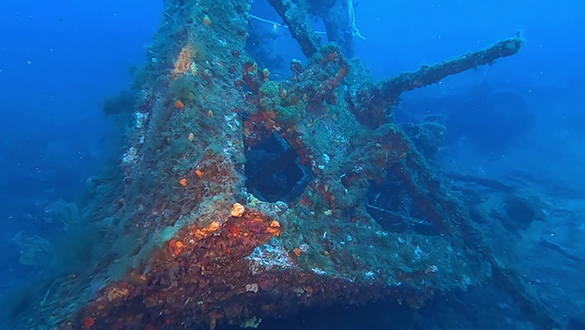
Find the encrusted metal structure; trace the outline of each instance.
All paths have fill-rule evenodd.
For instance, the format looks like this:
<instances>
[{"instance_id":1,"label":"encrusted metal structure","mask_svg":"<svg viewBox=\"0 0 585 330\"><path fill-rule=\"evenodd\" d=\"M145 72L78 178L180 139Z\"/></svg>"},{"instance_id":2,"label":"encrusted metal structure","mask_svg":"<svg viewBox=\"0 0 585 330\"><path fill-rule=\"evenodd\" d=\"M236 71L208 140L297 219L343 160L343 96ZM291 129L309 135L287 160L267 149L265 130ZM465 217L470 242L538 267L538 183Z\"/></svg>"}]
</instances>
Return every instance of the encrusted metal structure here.
<instances>
[{"instance_id":1,"label":"encrusted metal structure","mask_svg":"<svg viewBox=\"0 0 585 330\"><path fill-rule=\"evenodd\" d=\"M525 290L519 278L503 268L471 224L469 212L456 191L436 175L410 138L392 121L391 108L402 92L437 82L447 76L517 53L523 44L521 37L509 39L487 48L384 81L370 81L359 62L345 58L336 44L320 45L295 2L270 0L310 59L308 64L291 63L292 79L271 82L269 70L260 68L244 52L250 6L249 0L213 1L167 0L162 25L148 51L148 65L138 73L134 87L139 93L124 155L110 177L94 180L84 216L94 229L98 227L100 254L93 253L91 266L50 287L35 320L28 317L23 327L98 330L131 329L213 329L221 323L255 327L261 319L294 314L302 308L354 302L361 303L378 298L395 299L416 308L436 293L473 286L491 277L511 293L530 319L549 329L559 326ZM280 147L251 171L253 150L261 150L271 141ZM374 205L368 197L373 185L382 187L386 203ZM384 223L371 215L376 212L384 213ZM299 172L296 178L287 177L291 167Z\"/></svg>"}]
</instances>

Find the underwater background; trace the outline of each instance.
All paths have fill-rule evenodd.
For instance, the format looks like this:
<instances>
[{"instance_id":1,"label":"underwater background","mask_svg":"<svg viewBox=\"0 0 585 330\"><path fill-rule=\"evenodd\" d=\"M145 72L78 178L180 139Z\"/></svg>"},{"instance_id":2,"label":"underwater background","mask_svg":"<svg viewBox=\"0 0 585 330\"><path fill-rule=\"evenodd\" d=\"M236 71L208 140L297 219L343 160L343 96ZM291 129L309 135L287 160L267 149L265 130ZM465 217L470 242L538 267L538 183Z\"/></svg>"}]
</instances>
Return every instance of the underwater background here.
<instances>
[{"instance_id":1,"label":"underwater background","mask_svg":"<svg viewBox=\"0 0 585 330\"><path fill-rule=\"evenodd\" d=\"M393 115L407 133L428 115L442 115L446 129L432 153L447 175L471 189L484 189L500 183L521 182L528 191L518 222L504 224L518 240L502 247L513 253L524 249L526 254L518 268L531 290L570 329L585 329L585 93L585 24L583 20L585 2L577 1L411 1L358 0L354 2L357 28L365 39L355 38L355 56L364 62L373 78L386 78L468 52L484 48L521 30L526 43L519 54L490 65L449 77L436 84L403 94ZM5 0L0 3L0 217L3 226L0 243L0 296L25 283L40 270L21 258L21 234L41 236L49 240L60 235L63 227L52 215L55 203L74 202L83 196L88 178L99 174L119 160L124 144L124 131L104 111L104 101L127 88L133 79L133 72L146 62L146 48L161 23L163 4L160 0L103 0L98 2ZM275 80L286 79L291 75L288 64L293 59L307 60L268 2L255 0L251 11L258 19L250 19L254 37L246 47L262 67L269 68ZM421 308L419 317L428 318L429 329L455 329L454 324L442 318L458 319L491 305L496 313L507 308L482 291L485 301L464 305L470 310L443 311L437 301ZM386 311L378 306L356 316L370 320L373 312L379 320ZM365 328L392 328L392 315L387 311L386 319ZM543 213L524 223L522 219L526 212ZM314 29L324 31L323 23L316 21ZM344 320L346 328L354 328L350 321ZM342 320L343 312L332 315Z\"/></svg>"}]
</instances>

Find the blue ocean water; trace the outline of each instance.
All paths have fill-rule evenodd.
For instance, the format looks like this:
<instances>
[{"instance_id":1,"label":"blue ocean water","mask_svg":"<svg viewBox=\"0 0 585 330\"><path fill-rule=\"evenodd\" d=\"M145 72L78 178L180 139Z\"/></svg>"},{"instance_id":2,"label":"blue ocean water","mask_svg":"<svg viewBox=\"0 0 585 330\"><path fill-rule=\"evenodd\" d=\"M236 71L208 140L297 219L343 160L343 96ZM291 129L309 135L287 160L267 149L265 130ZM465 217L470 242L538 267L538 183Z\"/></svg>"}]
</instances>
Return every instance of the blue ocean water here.
<instances>
[{"instance_id":1,"label":"blue ocean water","mask_svg":"<svg viewBox=\"0 0 585 330\"><path fill-rule=\"evenodd\" d=\"M526 1L405 1L355 0L356 24L365 39L355 38L355 56L366 64L374 78L382 79L462 54L484 48L521 30L526 43L518 55L499 60L495 64L446 78L440 83L404 94L395 114L397 121L406 124L420 122L425 116L439 114L446 118L445 138L439 148L436 160L455 181L476 182L478 178L500 182L520 182L541 200L545 219L518 232L518 241L502 247L514 253L524 253L521 269L531 291L574 329L585 323L585 282L582 277L585 248L585 112L585 24L583 20L585 2L544 0L537 3ZM0 6L0 211L3 227L0 245L0 294L23 283L37 269L20 261L20 248L15 239L21 233L51 238L59 233L60 228L48 220L47 207L60 200L74 201L82 195L88 178L101 172L121 151L120 131L102 112L104 100L126 88L132 81L131 69L146 62L145 48L160 25L163 1L143 0L85 2L73 1L3 0ZM260 37L258 46L270 53L266 64L277 77L287 78L290 74L288 63L294 58L305 59L300 49L267 1L255 0L251 12L264 20L252 19L251 24ZM324 31L323 23L317 20L314 29ZM447 329L437 321L436 329Z\"/></svg>"},{"instance_id":2,"label":"blue ocean water","mask_svg":"<svg viewBox=\"0 0 585 330\"><path fill-rule=\"evenodd\" d=\"M128 1L123 4L113 1L86 3L71 1L50 2L30 1L4 1L0 4L1 46L0 84L2 91L0 98L1 126L0 143L1 182L3 235L1 243L6 252L2 256L2 286L10 286L32 270L18 263L19 248L13 245L12 236L22 230L42 235L44 208L51 202L61 199L72 200L83 188L88 177L102 166L113 148L120 148L106 142L112 125L104 117L101 110L104 99L126 87L132 79L128 68L144 61L144 46L149 43L157 26L162 4L157 1L146 3L139 1Z\"/></svg>"}]
</instances>

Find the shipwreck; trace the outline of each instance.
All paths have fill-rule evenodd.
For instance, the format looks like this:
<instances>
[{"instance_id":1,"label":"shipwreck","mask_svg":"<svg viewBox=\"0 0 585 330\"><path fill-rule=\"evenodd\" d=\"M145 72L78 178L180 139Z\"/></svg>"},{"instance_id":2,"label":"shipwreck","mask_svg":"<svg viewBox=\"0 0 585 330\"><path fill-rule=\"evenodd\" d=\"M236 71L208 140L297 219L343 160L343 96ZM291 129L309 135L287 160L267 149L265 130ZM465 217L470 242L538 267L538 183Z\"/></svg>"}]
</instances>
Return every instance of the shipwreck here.
<instances>
[{"instance_id":1,"label":"shipwreck","mask_svg":"<svg viewBox=\"0 0 585 330\"><path fill-rule=\"evenodd\" d=\"M462 290L490 280L511 295L527 319L544 329L561 328L546 308L527 291L520 276L503 266L476 228L462 192L428 163L419 140L407 135L392 118L392 109L403 92L433 84L447 77L518 53L525 42L519 35L483 49L380 81L372 80L359 60L348 58L352 46L323 43L313 32L302 1L270 0L309 60L306 64L294 60L291 64L292 78L273 81L268 69L259 67L244 49L252 1L165 0L164 19L148 50L146 66L136 73L130 104L114 114L131 123L120 160L102 176L89 179L87 192L60 245L66 246L68 267L47 274L17 318L14 329L104 330L125 329L213 329L226 325L257 327L261 321L291 316L306 309L389 300L417 309L438 293ZM329 23L332 36L338 27Z\"/></svg>"}]
</instances>

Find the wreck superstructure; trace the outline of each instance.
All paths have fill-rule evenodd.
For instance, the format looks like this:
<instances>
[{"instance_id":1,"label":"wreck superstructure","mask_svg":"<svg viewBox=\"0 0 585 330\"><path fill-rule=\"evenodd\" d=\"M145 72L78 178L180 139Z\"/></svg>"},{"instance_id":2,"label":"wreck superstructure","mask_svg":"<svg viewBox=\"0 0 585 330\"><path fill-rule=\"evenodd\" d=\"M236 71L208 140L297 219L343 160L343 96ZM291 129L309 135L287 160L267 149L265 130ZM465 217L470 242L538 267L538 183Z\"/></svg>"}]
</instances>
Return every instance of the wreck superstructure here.
<instances>
[{"instance_id":1,"label":"wreck superstructure","mask_svg":"<svg viewBox=\"0 0 585 330\"><path fill-rule=\"evenodd\" d=\"M219 1L166 0L164 20L149 49L147 65L138 73L134 85L138 96L124 154L112 178L94 180L85 217L99 232L101 255L93 254L91 267L51 287L36 318L22 328L53 329L212 329L221 324L253 326L261 320L297 313L300 309L344 303L363 303L379 298L394 299L417 308L436 293L462 289L492 278L513 296L530 320L550 330L559 326L524 288L519 277L502 266L472 224L469 213L457 190L436 174L416 145L391 118L391 106L398 103L401 92L435 83L448 76L518 53L524 42L519 36L502 41L493 46L383 81L372 81L358 61L346 58L336 44L322 44L306 22L300 2L270 0L309 59L306 65L293 60L290 80L272 81L268 70L260 67L244 52L251 1L245 0ZM368 199L369 188L373 185L388 184L385 206L373 205ZM270 143L272 155L254 166L250 154ZM385 223L375 220L371 212L385 213ZM299 173L293 178L282 173L292 168ZM64 304L64 292L72 299Z\"/></svg>"}]
</instances>

